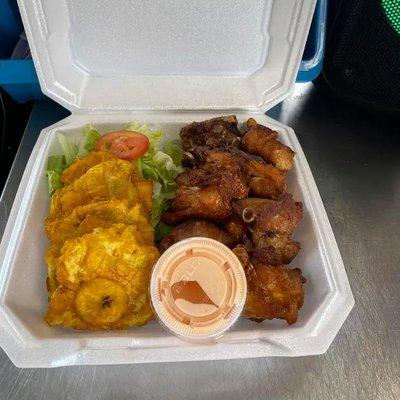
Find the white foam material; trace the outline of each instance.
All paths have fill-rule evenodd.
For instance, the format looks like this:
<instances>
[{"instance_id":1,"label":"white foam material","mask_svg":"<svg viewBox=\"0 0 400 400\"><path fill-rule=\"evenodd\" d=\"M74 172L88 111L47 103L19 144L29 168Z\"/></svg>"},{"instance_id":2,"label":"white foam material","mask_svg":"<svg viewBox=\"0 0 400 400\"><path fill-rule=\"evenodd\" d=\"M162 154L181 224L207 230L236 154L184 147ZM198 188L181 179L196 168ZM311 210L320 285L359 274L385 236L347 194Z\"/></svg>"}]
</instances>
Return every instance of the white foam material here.
<instances>
[{"instance_id":1,"label":"white foam material","mask_svg":"<svg viewBox=\"0 0 400 400\"><path fill-rule=\"evenodd\" d=\"M228 109L265 110L283 99L295 80L315 6L315 0L233 0L229 1L159 0L148 1L138 0L18 0L25 28L42 89L49 96L67 108L76 112L97 112L142 109Z\"/></svg>"},{"instance_id":2,"label":"white foam material","mask_svg":"<svg viewBox=\"0 0 400 400\"><path fill-rule=\"evenodd\" d=\"M0 274L0 343L13 362L19 367L51 367L64 365L128 363L219 359L272 356L297 356L323 353L328 347L353 306L354 301L340 255L320 197L302 150L293 131L289 128L263 115L255 115L258 121L279 131L281 140L296 152L294 169L288 173L289 189L297 200L304 201L304 217L294 237L302 242L302 250L293 262L293 266L300 266L307 280L305 302L296 324L290 327L283 321L266 321L260 324L243 319L216 344L198 346L190 345L167 333L155 321L143 327L117 332L80 332L59 328L50 328L42 319L47 306L47 294L45 286L46 269L43 258L45 249L48 244L44 233L43 222L48 214L49 200L45 171L48 156L61 151L56 135L58 131L72 138L79 138L84 125L91 123L104 132L123 128L131 120L142 121L164 129L171 139L176 137L180 127L194 120L204 120L217 115L211 113L193 114L159 113L112 115L74 115L42 131L33 151L22 179L9 219L0 249L0 259L2 263ZM250 115L238 113L239 120L242 124Z\"/></svg>"},{"instance_id":3,"label":"white foam material","mask_svg":"<svg viewBox=\"0 0 400 400\"><path fill-rule=\"evenodd\" d=\"M222 359L271 356L297 356L323 353L329 346L353 306L354 301L340 255L320 197L304 155L293 130L259 113L282 101L294 83L314 10L315 0L233 0L229 1L159 0L18 0L20 9L42 90L49 96L73 112L72 116L42 131L30 157L14 202L0 247L0 344L14 363L20 367L53 367L65 365L131 363ZM45 171L48 156L62 151L55 135L60 132L77 139L86 123L92 123L103 132L119 129L133 119L162 127L172 139L182 126L195 120L203 120L222 114L210 110L234 110L242 124L250 116L280 132L281 140L296 151L295 167L288 175L289 188L295 198L304 202L304 218L296 232L296 238L302 242L302 249L292 265L301 266L307 279L305 303L294 326L288 327L284 321L266 321L260 324L243 319L214 345L190 345L167 333L155 321L141 328L112 332L80 332L47 326L43 319L47 304L44 252L48 244L42 227L50 206ZM257 110L257 116L236 110ZM207 110L200 113L187 112L200 109Z\"/></svg>"}]
</instances>

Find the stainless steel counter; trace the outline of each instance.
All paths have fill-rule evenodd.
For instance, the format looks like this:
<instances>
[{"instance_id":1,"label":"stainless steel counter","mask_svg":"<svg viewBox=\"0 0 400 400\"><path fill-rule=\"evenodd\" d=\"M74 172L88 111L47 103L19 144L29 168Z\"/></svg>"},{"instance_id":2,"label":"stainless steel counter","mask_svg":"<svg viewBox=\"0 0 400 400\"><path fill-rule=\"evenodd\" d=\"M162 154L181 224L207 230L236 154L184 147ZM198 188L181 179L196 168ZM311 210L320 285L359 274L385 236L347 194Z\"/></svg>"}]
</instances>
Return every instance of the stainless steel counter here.
<instances>
[{"instance_id":1,"label":"stainless steel counter","mask_svg":"<svg viewBox=\"0 0 400 400\"><path fill-rule=\"evenodd\" d=\"M9 360L4 352L0 350L0 399L137 399L251 399L375 399L400 399L400 116L379 113L351 106L324 95L310 85L298 86L291 97L270 112L271 115L294 128L307 157L329 217L345 264L356 302L355 307L327 353L319 357L257 359L188 363L84 367L18 370ZM60 107L50 102L42 102L35 105L0 204L0 233L2 231L27 159L41 128L58 120L67 113Z\"/></svg>"}]
</instances>

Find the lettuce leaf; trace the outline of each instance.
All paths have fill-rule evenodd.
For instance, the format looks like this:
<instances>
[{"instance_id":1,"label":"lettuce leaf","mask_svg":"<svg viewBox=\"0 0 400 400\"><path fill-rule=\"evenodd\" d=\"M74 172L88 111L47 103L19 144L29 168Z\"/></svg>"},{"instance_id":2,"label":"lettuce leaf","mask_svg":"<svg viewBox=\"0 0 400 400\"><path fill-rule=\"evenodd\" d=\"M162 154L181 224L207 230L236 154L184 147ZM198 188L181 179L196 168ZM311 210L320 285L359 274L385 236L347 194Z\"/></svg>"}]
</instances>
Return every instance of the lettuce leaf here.
<instances>
[{"instance_id":1,"label":"lettuce leaf","mask_svg":"<svg viewBox=\"0 0 400 400\"><path fill-rule=\"evenodd\" d=\"M61 176L64 169L70 166L76 158L84 156L95 149L97 142L101 135L93 126L87 125L84 129L82 139L78 145L69 139L64 135L60 133L58 135L58 139L62 149L63 154L51 156L48 159L48 164L46 172L46 175L48 179L48 184L50 196L52 196L56 190L62 188Z\"/></svg>"},{"instance_id":2,"label":"lettuce leaf","mask_svg":"<svg viewBox=\"0 0 400 400\"><path fill-rule=\"evenodd\" d=\"M182 161L183 153L181 145L175 141L170 141L172 142L167 142L164 147L164 149L165 153L169 155L172 159L175 165L182 165Z\"/></svg>"},{"instance_id":3,"label":"lettuce leaf","mask_svg":"<svg viewBox=\"0 0 400 400\"><path fill-rule=\"evenodd\" d=\"M173 227L168 225L161 221L156 225L155 230L155 241L157 242L161 241L164 237L171 233L171 232L173 229Z\"/></svg>"},{"instance_id":4,"label":"lettuce leaf","mask_svg":"<svg viewBox=\"0 0 400 400\"><path fill-rule=\"evenodd\" d=\"M70 166L77 156L79 151L79 147L71 141L65 136L61 134L58 134L58 136L59 142L62 148L65 162L65 168L69 166Z\"/></svg>"},{"instance_id":5,"label":"lettuce leaf","mask_svg":"<svg viewBox=\"0 0 400 400\"><path fill-rule=\"evenodd\" d=\"M163 130L159 129L154 131L149 128L148 125L135 121L132 122L127 125L126 130L129 131L134 131L139 132L145 135L149 138L150 144L149 148L148 153L154 153L159 147L164 134Z\"/></svg>"},{"instance_id":6,"label":"lettuce leaf","mask_svg":"<svg viewBox=\"0 0 400 400\"><path fill-rule=\"evenodd\" d=\"M168 210L169 206L169 204L167 200L163 195L164 194L160 194L157 198L153 198L151 216L153 226L157 226L159 224L161 217L162 214Z\"/></svg>"},{"instance_id":7,"label":"lettuce leaf","mask_svg":"<svg viewBox=\"0 0 400 400\"><path fill-rule=\"evenodd\" d=\"M101 135L92 125L87 125L84 129L83 133L84 133L80 146L79 151L79 156L82 156L94 150Z\"/></svg>"},{"instance_id":8,"label":"lettuce leaf","mask_svg":"<svg viewBox=\"0 0 400 400\"><path fill-rule=\"evenodd\" d=\"M161 215L169 209L169 200L175 197L177 186L175 179L179 173L183 172L182 163L182 149L178 142L171 141L163 144L164 134L163 130L151 130L147 125L136 122L131 122L126 129L139 132L144 134L149 138L150 144L149 148L145 155L137 161L138 170L140 171L144 179L153 180L153 200L151 216L153 226L156 227L156 234L160 230L159 241L161 234L167 232L167 230L157 228L160 223Z\"/></svg>"},{"instance_id":9,"label":"lettuce leaf","mask_svg":"<svg viewBox=\"0 0 400 400\"><path fill-rule=\"evenodd\" d=\"M63 154L58 156L50 156L48 160L47 170L46 171L46 175L48 179L48 183L49 193L51 197L57 189L62 188L61 175L64 168L65 162Z\"/></svg>"}]
</instances>

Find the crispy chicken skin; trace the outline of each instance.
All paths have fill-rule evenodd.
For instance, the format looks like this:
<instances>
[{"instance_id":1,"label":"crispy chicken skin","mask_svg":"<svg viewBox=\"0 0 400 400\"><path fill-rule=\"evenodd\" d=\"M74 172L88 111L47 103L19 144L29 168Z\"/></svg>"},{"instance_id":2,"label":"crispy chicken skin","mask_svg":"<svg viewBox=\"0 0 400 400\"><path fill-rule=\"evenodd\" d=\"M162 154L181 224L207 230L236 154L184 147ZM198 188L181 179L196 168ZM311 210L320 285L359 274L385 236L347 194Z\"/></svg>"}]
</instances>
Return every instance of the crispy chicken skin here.
<instances>
[{"instance_id":1,"label":"crispy chicken skin","mask_svg":"<svg viewBox=\"0 0 400 400\"><path fill-rule=\"evenodd\" d=\"M252 258L263 259L270 264L274 265L277 264L289 264L297 255L300 249L300 243L291 239L289 235L270 233L259 230L253 230L252 237L254 245L253 249L251 251Z\"/></svg>"},{"instance_id":2,"label":"crispy chicken skin","mask_svg":"<svg viewBox=\"0 0 400 400\"><path fill-rule=\"evenodd\" d=\"M245 272L247 280L248 283L253 282L254 279L256 279L256 274L254 266L251 264L249 255L247 250L245 246L243 245L238 245L232 250L241 263Z\"/></svg>"},{"instance_id":3,"label":"crispy chicken skin","mask_svg":"<svg viewBox=\"0 0 400 400\"><path fill-rule=\"evenodd\" d=\"M191 151L191 157L187 157L188 163L192 165L207 171L215 169L224 169L238 171L242 176L243 181L249 186L249 190L251 195L258 197L278 199L284 194L286 190L285 173L272 165L268 165L261 159L234 148L220 148L212 149L202 146L196 146Z\"/></svg>"},{"instance_id":4,"label":"crispy chicken skin","mask_svg":"<svg viewBox=\"0 0 400 400\"><path fill-rule=\"evenodd\" d=\"M261 177L251 177L249 181L249 191L250 195L263 198L279 199L286 191L286 184L282 176L276 173L276 168L272 166L267 167L269 168L268 175Z\"/></svg>"},{"instance_id":5,"label":"crispy chicken skin","mask_svg":"<svg viewBox=\"0 0 400 400\"><path fill-rule=\"evenodd\" d=\"M230 191L230 197L233 199L239 199L247 196L247 188L237 171L231 170L225 170L214 168L207 171L202 169L195 169L187 170L176 177L176 181L180 186L197 187L219 186L221 190Z\"/></svg>"},{"instance_id":6,"label":"crispy chicken skin","mask_svg":"<svg viewBox=\"0 0 400 400\"><path fill-rule=\"evenodd\" d=\"M239 245L233 251L241 262L245 271L248 285L248 293L244 313L246 317L260 322L266 319L280 318L286 320L289 326L297 321L298 312L303 304L304 294L303 283L305 282L300 269L290 269L283 266L273 266L265 264L259 262L253 265L250 261L248 254L244 246Z\"/></svg>"},{"instance_id":7,"label":"crispy chicken skin","mask_svg":"<svg viewBox=\"0 0 400 400\"><path fill-rule=\"evenodd\" d=\"M203 188L180 186L177 191L176 196L172 201L169 211L162 216L162 221L168 224L174 225L193 218L212 220L224 219L231 215L232 210L229 198L226 198L216 185Z\"/></svg>"},{"instance_id":8,"label":"crispy chicken skin","mask_svg":"<svg viewBox=\"0 0 400 400\"><path fill-rule=\"evenodd\" d=\"M239 147L239 138L241 134L238 128L238 122L236 116L232 115L230 116L226 116L215 118L201 122L194 122L182 128L180 132L180 136L182 140L182 147L186 152L195 146L203 146L218 147L220 146Z\"/></svg>"},{"instance_id":9,"label":"crispy chicken skin","mask_svg":"<svg viewBox=\"0 0 400 400\"><path fill-rule=\"evenodd\" d=\"M179 186L175 197L172 201L169 211L163 215L162 220L168 224L176 224L191 219L221 220L229 217L232 213L232 208L231 204L232 200L244 198L247 194L247 187L242 181L240 176L233 171L224 170L211 172L207 172L203 170L196 169L186 171L177 177L177 182Z\"/></svg>"},{"instance_id":10,"label":"crispy chicken skin","mask_svg":"<svg viewBox=\"0 0 400 400\"><path fill-rule=\"evenodd\" d=\"M245 314L248 318L260 321L267 319L279 318L286 320L289 325L294 324L297 320L299 309L303 306L304 294L303 283L304 279L299 268L291 269L281 266L259 265L256 269L257 280L250 290L246 306Z\"/></svg>"},{"instance_id":11,"label":"crispy chicken skin","mask_svg":"<svg viewBox=\"0 0 400 400\"><path fill-rule=\"evenodd\" d=\"M290 236L300 221L302 216L302 204L294 201L288 193L279 201L249 198L236 201L233 206L236 212L247 222L251 224L252 230L252 240L250 250L253 257L260 259L272 265L281 264L288 264L294 259L300 249L300 244L292 240Z\"/></svg>"},{"instance_id":12,"label":"crispy chicken skin","mask_svg":"<svg viewBox=\"0 0 400 400\"><path fill-rule=\"evenodd\" d=\"M244 221L250 223L253 228L271 233L291 235L302 218L302 202L295 202L290 194L286 194L281 200L276 201L268 199L251 198L247 198L235 201L233 205L235 211L242 217Z\"/></svg>"},{"instance_id":13,"label":"crispy chicken skin","mask_svg":"<svg viewBox=\"0 0 400 400\"><path fill-rule=\"evenodd\" d=\"M226 245L226 246L230 246L233 244L234 240L230 235L222 230L222 229L211 223L206 221L188 221L182 224L181 224L174 228L172 232L161 241L159 245L159 249L161 253L174 244L182 240L193 237L204 237L216 240Z\"/></svg>"},{"instance_id":14,"label":"crispy chicken skin","mask_svg":"<svg viewBox=\"0 0 400 400\"><path fill-rule=\"evenodd\" d=\"M247 130L244 135L241 142L242 148L251 153L260 156L268 163L272 164L282 171L287 171L291 169L293 164L294 152L287 146L281 143L277 140L278 134L277 132L257 123L252 117L247 122Z\"/></svg>"},{"instance_id":15,"label":"crispy chicken skin","mask_svg":"<svg viewBox=\"0 0 400 400\"><path fill-rule=\"evenodd\" d=\"M228 233L232 238L235 243L241 243L245 240L248 233L247 225L237 214L233 214L222 222L221 225L224 231Z\"/></svg>"}]
</instances>

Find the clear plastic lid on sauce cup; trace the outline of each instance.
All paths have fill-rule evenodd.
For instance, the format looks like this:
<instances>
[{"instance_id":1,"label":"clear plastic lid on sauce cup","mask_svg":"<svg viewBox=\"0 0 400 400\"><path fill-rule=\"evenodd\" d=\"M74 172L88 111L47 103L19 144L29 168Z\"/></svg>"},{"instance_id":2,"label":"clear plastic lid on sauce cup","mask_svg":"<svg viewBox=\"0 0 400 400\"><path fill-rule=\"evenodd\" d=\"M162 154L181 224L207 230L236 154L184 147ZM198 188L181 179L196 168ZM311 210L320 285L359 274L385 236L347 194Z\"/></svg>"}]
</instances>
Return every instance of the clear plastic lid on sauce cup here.
<instances>
[{"instance_id":1,"label":"clear plastic lid on sauce cup","mask_svg":"<svg viewBox=\"0 0 400 400\"><path fill-rule=\"evenodd\" d=\"M154 311L160 322L167 330L187 341L211 341L221 336L232 327L239 317L244 307L247 291L246 277L242 266L240 262L231 250L221 243L211 239L199 237L181 241L170 247L160 258L153 269L150 286L151 299Z\"/></svg>"}]
</instances>

